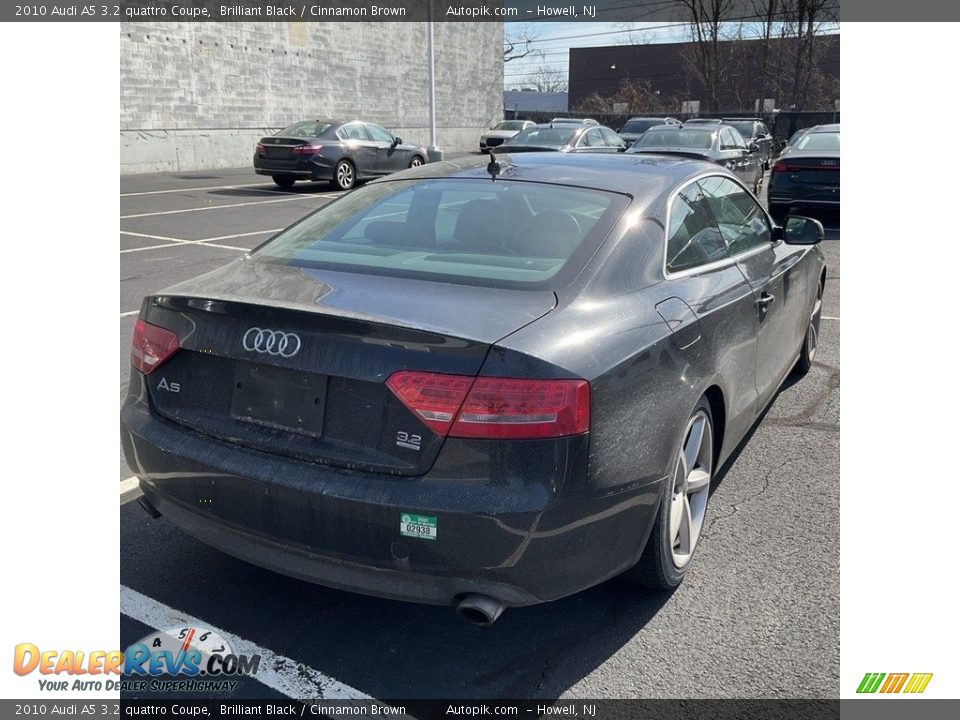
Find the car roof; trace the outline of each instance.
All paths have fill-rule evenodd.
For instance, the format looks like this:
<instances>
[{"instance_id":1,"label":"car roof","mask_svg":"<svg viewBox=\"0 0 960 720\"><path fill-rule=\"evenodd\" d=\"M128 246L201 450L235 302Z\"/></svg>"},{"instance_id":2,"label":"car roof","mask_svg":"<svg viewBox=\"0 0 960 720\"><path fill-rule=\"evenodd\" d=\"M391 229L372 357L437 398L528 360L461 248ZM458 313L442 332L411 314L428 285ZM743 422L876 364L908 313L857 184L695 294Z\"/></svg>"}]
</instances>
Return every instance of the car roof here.
<instances>
[{"instance_id":1,"label":"car roof","mask_svg":"<svg viewBox=\"0 0 960 720\"><path fill-rule=\"evenodd\" d=\"M716 164L698 159L656 154L588 153L573 154L552 152L510 153L498 152L495 159L501 166L500 177L510 180L599 189L626 194L651 200L688 179L709 171L725 174L725 170ZM470 156L426 164L418 168L378 179L373 183L422 178L458 178L491 180L487 168L489 156Z\"/></svg>"},{"instance_id":2,"label":"car roof","mask_svg":"<svg viewBox=\"0 0 960 720\"><path fill-rule=\"evenodd\" d=\"M819 125L808 128L808 132L814 133L815 132L825 132L829 133L836 132L840 132L840 123L830 124Z\"/></svg>"},{"instance_id":3,"label":"car roof","mask_svg":"<svg viewBox=\"0 0 960 720\"><path fill-rule=\"evenodd\" d=\"M334 125L341 125L350 122L354 122L354 120L335 119L327 118L309 118L291 123L287 126L305 123L327 124Z\"/></svg>"},{"instance_id":4,"label":"car roof","mask_svg":"<svg viewBox=\"0 0 960 720\"><path fill-rule=\"evenodd\" d=\"M739 117L732 117L730 118L722 118L720 121L725 123L730 122L763 122L763 120L759 118Z\"/></svg>"}]
</instances>

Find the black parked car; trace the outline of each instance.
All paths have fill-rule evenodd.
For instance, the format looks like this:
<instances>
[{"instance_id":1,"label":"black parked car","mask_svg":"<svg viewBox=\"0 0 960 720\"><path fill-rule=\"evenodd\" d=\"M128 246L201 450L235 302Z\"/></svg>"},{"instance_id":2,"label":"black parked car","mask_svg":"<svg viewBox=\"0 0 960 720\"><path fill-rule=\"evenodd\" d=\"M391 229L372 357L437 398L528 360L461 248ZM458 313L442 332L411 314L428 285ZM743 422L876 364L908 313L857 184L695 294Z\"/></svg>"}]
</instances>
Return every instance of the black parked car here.
<instances>
[{"instance_id":1,"label":"black parked car","mask_svg":"<svg viewBox=\"0 0 960 720\"><path fill-rule=\"evenodd\" d=\"M644 132L652 127L668 124L679 124L679 120L671 117L632 117L619 129L618 133L628 147L634 143Z\"/></svg>"},{"instance_id":2,"label":"black parked car","mask_svg":"<svg viewBox=\"0 0 960 720\"><path fill-rule=\"evenodd\" d=\"M619 136L608 127L591 124L552 123L537 125L522 131L499 146L493 151L515 153L537 151L608 153L625 151L627 146Z\"/></svg>"},{"instance_id":3,"label":"black parked car","mask_svg":"<svg viewBox=\"0 0 960 720\"><path fill-rule=\"evenodd\" d=\"M795 207L812 210L840 211L840 124L818 126L805 130L779 157L772 166L768 190L768 207L772 216L781 220Z\"/></svg>"},{"instance_id":4,"label":"black parked car","mask_svg":"<svg viewBox=\"0 0 960 720\"><path fill-rule=\"evenodd\" d=\"M735 176L717 164L668 156L567 155L555 153L500 155L497 175L482 156L437 163L372 182L311 214L240 260L144 299L134 332L130 386L120 417L125 458L140 478L141 504L207 544L264 567L333 587L392 598L456 606L465 619L488 624L505 608L558 599L624 572L636 582L667 589L681 583L701 536L712 478L751 428L795 363L806 371L815 357L825 272L817 221L793 217L779 229Z\"/></svg>"},{"instance_id":5,"label":"black parked car","mask_svg":"<svg viewBox=\"0 0 960 720\"><path fill-rule=\"evenodd\" d=\"M670 154L704 159L726 167L757 194L763 179L763 164L759 147L754 144L748 145L738 131L731 126L713 122L689 124L657 126L646 131L627 152L640 153Z\"/></svg>"},{"instance_id":6,"label":"black parked car","mask_svg":"<svg viewBox=\"0 0 960 720\"><path fill-rule=\"evenodd\" d=\"M764 122L758 118L735 118L733 119L724 119L723 122L737 129L748 144L756 144L760 149L760 155L763 160L764 169L769 169L774 153L774 145L773 136Z\"/></svg>"},{"instance_id":7,"label":"black parked car","mask_svg":"<svg viewBox=\"0 0 960 720\"><path fill-rule=\"evenodd\" d=\"M428 156L426 149L420 146L407 144L378 125L361 121L317 120L294 123L275 135L262 138L257 144L253 161L256 173L271 176L275 183L282 188L290 188L298 179L331 181L341 190L351 189L357 181L425 164Z\"/></svg>"}]
</instances>

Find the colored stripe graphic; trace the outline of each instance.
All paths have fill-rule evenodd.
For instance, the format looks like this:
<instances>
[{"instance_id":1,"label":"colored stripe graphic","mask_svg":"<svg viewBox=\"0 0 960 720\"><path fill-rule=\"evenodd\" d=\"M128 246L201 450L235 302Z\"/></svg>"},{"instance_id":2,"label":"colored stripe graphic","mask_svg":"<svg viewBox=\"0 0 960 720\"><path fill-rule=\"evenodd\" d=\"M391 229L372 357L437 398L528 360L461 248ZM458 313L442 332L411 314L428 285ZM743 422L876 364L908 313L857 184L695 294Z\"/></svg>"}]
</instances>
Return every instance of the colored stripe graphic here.
<instances>
[{"instance_id":1,"label":"colored stripe graphic","mask_svg":"<svg viewBox=\"0 0 960 720\"><path fill-rule=\"evenodd\" d=\"M862 694L870 694L878 692L885 694L896 694L900 692L914 694L923 693L932 678L933 673L892 673L888 675L883 673L866 673L855 692Z\"/></svg>"},{"instance_id":2,"label":"colored stripe graphic","mask_svg":"<svg viewBox=\"0 0 960 720\"><path fill-rule=\"evenodd\" d=\"M933 673L914 673L911 677L904 691L906 693L923 693L932 678Z\"/></svg>"},{"instance_id":3,"label":"colored stripe graphic","mask_svg":"<svg viewBox=\"0 0 960 720\"><path fill-rule=\"evenodd\" d=\"M901 689L909 676L909 673L893 673L888 675L879 692L884 693L898 693Z\"/></svg>"},{"instance_id":4,"label":"colored stripe graphic","mask_svg":"<svg viewBox=\"0 0 960 720\"><path fill-rule=\"evenodd\" d=\"M866 673L863 679L857 689L856 693L872 693L876 692L885 676L885 673Z\"/></svg>"}]
</instances>

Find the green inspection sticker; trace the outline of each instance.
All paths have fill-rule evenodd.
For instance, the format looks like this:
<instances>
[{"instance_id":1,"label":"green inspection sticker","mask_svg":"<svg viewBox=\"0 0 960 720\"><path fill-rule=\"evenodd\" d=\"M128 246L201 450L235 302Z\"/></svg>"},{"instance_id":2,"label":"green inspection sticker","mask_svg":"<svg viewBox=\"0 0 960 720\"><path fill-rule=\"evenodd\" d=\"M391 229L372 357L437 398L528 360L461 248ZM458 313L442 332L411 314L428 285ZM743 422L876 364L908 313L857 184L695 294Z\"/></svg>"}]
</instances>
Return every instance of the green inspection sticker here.
<instances>
[{"instance_id":1,"label":"green inspection sticker","mask_svg":"<svg viewBox=\"0 0 960 720\"><path fill-rule=\"evenodd\" d=\"M402 513L400 520L400 531L403 536L425 539L435 540L437 537L437 517L419 515L407 513Z\"/></svg>"}]
</instances>

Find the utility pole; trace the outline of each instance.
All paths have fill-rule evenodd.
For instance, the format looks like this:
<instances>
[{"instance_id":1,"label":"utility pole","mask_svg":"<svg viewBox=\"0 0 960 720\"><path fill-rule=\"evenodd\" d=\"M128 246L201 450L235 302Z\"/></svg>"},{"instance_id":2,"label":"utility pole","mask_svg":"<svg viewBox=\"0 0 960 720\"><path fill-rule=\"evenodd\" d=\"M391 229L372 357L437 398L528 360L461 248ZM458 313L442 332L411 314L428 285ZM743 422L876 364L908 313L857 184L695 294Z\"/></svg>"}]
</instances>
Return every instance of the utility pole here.
<instances>
[{"instance_id":1,"label":"utility pole","mask_svg":"<svg viewBox=\"0 0 960 720\"><path fill-rule=\"evenodd\" d=\"M437 147L436 124L436 101L435 78L434 34L433 11L433 0L427 0L427 12L428 20L427 24L428 66L430 132L429 139L430 144L427 149L429 161L433 162L443 160L443 152Z\"/></svg>"}]
</instances>

